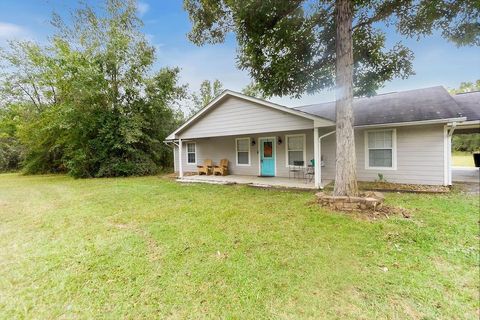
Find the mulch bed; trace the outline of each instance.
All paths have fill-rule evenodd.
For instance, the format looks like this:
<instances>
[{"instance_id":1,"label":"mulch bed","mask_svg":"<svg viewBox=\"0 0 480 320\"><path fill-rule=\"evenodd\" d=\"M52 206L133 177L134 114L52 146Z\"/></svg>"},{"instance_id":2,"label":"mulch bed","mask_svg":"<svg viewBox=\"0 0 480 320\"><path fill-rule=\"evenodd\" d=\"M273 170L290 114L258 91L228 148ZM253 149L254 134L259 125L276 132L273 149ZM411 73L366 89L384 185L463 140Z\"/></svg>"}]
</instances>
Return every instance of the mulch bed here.
<instances>
[{"instance_id":1,"label":"mulch bed","mask_svg":"<svg viewBox=\"0 0 480 320\"><path fill-rule=\"evenodd\" d=\"M417 193L446 193L450 192L450 188L445 186L431 185L402 184L397 183L381 182L359 182L359 189L364 190L372 191L389 192L394 192Z\"/></svg>"}]
</instances>

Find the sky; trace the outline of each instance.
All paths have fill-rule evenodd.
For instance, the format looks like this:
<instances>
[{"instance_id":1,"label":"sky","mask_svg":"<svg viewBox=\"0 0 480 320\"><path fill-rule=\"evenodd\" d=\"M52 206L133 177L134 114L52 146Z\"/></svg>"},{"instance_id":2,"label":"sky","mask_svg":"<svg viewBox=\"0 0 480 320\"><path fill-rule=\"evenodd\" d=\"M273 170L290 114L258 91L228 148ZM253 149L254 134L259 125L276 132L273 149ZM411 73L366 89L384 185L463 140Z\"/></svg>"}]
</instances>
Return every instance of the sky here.
<instances>
[{"instance_id":1,"label":"sky","mask_svg":"<svg viewBox=\"0 0 480 320\"><path fill-rule=\"evenodd\" d=\"M190 90L198 90L201 81L219 79L227 90L241 91L250 81L248 73L236 68L236 44L234 36L228 36L226 43L199 47L189 42L186 35L192 27L187 14L183 9L182 0L140 0L138 4L138 13L144 23L143 31L156 49L157 57L156 68L167 66L177 66L181 68L181 82L189 85ZM460 82L480 80L480 47L457 47L436 34L419 40L403 38L392 29L387 29L387 45L392 46L396 41L401 41L413 51L415 56L413 63L416 75L404 80L396 79L387 83L377 93L383 93L442 85L447 88L459 87ZM49 22L53 12L58 13L67 20L71 10L78 6L78 2L74 0L0 0L0 47L6 46L9 39L25 39L46 43L53 30ZM334 91L325 91L312 95L305 95L299 99L292 99L288 97L273 97L269 100L291 107L334 100ZM86 0L90 4L101 5L102 1Z\"/></svg>"}]
</instances>

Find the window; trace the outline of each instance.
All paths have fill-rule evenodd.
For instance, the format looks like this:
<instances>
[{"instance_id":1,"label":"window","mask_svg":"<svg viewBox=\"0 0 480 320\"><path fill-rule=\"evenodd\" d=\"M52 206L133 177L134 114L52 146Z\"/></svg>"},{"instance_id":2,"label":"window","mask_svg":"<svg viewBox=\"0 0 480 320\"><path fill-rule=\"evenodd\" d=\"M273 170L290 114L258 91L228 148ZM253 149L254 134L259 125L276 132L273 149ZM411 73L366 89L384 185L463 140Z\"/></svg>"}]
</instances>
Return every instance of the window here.
<instances>
[{"instance_id":1,"label":"window","mask_svg":"<svg viewBox=\"0 0 480 320\"><path fill-rule=\"evenodd\" d=\"M291 166L296 165L303 162L302 166L305 166L306 157L305 138L305 134L301 134L297 135L286 135L286 153L287 161L286 159L287 166Z\"/></svg>"},{"instance_id":2,"label":"window","mask_svg":"<svg viewBox=\"0 0 480 320\"><path fill-rule=\"evenodd\" d=\"M196 164L196 144L194 143L187 143L187 164Z\"/></svg>"},{"instance_id":3,"label":"window","mask_svg":"<svg viewBox=\"0 0 480 320\"><path fill-rule=\"evenodd\" d=\"M237 138L236 141L236 164L240 166L249 166L250 164L250 138Z\"/></svg>"},{"instance_id":4,"label":"window","mask_svg":"<svg viewBox=\"0 0 480 320\"><path fill-rule=\"evenodd\" d=\"M366 157L366 169L396 169L396 129L390 129L388 130L382 130L368 131L365 133Z\"/></svg>"}]
</instances>

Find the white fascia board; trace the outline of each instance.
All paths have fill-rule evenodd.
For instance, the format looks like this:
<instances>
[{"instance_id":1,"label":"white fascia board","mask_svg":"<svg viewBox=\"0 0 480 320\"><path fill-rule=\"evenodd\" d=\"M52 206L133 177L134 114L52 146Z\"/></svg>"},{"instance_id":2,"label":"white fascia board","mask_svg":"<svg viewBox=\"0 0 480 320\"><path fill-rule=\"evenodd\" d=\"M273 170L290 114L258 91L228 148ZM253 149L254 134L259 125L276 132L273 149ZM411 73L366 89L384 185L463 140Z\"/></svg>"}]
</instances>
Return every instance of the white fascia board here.
<instances>
[{"instance_id":1,"label":"white fascia board","mask_svg":"<svg viewBox=\"0 0 480 320\"><path fill-rule=\"evenodd\" d=\"M459 117L459 118L437 119L430 120L416 121L407 122L389 123L380 124L364 125L355 126L355 128L374 128L379 127L377 128L386 127L391 127L410 126L417 125L438 124L445 124L453 122L461 122L466 120L466 117Z\"/></svg>"},{"instance_id":2,"label":"white fascia board","mask_svg":"<svg viewBox=\"0 0 480 320\"><path fill-rule=\"evenodd\" d=\"M456 123L457 128L465 129L474 128L479 128L480 126L480 120L470 120L472 121L467 121L460 123ZM448 123L449 126L451 126L454 124L452 123Z\"/></svg>"}]
</instances>

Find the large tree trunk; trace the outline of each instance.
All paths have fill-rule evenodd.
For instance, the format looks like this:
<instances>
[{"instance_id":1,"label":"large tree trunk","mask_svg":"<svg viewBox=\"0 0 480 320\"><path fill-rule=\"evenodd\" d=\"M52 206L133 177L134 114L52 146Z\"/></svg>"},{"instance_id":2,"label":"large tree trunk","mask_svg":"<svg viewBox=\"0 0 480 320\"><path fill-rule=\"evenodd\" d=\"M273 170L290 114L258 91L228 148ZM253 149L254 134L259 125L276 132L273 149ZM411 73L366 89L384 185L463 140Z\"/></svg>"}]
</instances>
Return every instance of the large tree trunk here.
<instances>
[{"instance_id":1,"label":"large tree trunk","mask_svg":"<svg viewBox=\"0 0 480 320\"><path fill-rule=\"evenodd\" d=\"M356 159L354 139L353 91L353 53L352 48L353 44L352 35L353 3L349 0L336 0L336 8L335 12L336 24L336 171L335 178L334 195L339 196L356 196L358 192L356 173Z\"/></svg>"}]
</instances>

